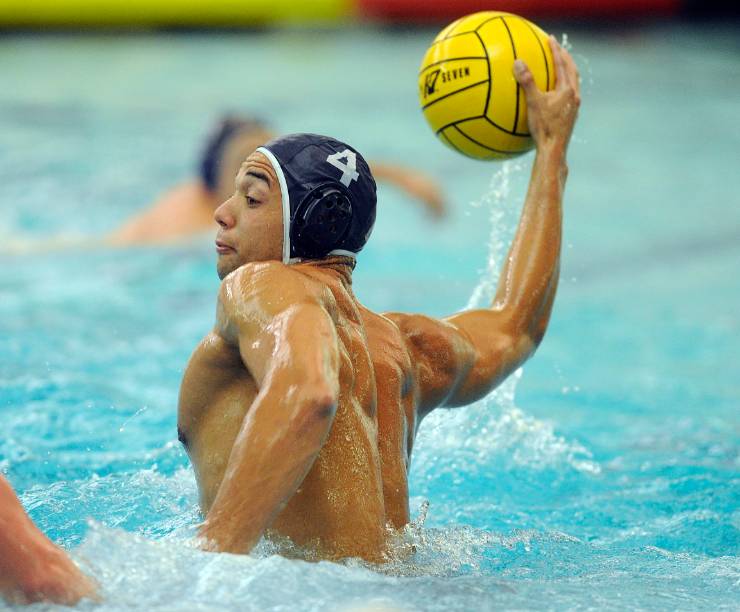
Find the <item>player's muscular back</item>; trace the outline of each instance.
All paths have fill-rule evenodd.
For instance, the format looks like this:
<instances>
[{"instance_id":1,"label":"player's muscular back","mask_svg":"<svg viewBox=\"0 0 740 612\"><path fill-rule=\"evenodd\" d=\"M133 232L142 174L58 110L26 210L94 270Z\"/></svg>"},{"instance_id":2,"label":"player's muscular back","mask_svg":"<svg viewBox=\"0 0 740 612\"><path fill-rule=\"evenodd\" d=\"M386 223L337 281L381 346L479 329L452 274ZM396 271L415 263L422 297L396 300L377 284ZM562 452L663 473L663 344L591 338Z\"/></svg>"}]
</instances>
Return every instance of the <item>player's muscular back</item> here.
<instances>
[{"instance_id":1,"label":"player's muscular back","mask_svg":"<svg viewBox=\"0 0 740 612\"><path fill-rule=\"evenodd\" d=\"M366 406L365 412L372 420L375 463L379 462L382 487L382 500L385 512L385 524L395 528L402 528L409 520L407 472L417 424L416 411L418 395L414 377L412 361L405 338L394 322L363 307L352 293L349 276L345 276L342 282L337 282L319 266L309 265L298 268L318 281L321 287L330 293L330 298L324 301L330 314L337 324L337 331L342 352L342 364L340 368L340 405L344 396L351 393L359 394L360 403ZM345 378L344 372L351 372L354 378L352 382ZM331 437L339 429L335 421Z\"/></svg>"},{"instance_id":2,"label":"player's muscular back","mask_svg":"<svg viewBox=\"0 0 740 612\"><path fill-rule=\"evenodd\" d=\"M395 529L402 528L409 520L407 476L413 442L417 427L416 408L417 392L413 374L412 361L405 342L397 326L387 318L362 308L362 316L376 380L378 443L381 464L386 520Z\"/></svg>"},{"instance_id":3,"label":"player's muscular back","mask_svg":"<svg viewBox=\"0 0 740 612\"><path fill-rule=\"evenodd\" d=\"M383 550L385 518L377 437L377 396L375 386L375 376L360 314L348 284L350 271L344 266L335 267L306 263L290 267L293 278L285 281L307 283L307 294L316 296L335 326L339 356L338 381L339 395L336 413L328 436L315 462L297 491L273 524L273 529L300 544L310 544L325 556L338 557L360 555L367 558L367 551Z\"/></svg>"}]
</instances>

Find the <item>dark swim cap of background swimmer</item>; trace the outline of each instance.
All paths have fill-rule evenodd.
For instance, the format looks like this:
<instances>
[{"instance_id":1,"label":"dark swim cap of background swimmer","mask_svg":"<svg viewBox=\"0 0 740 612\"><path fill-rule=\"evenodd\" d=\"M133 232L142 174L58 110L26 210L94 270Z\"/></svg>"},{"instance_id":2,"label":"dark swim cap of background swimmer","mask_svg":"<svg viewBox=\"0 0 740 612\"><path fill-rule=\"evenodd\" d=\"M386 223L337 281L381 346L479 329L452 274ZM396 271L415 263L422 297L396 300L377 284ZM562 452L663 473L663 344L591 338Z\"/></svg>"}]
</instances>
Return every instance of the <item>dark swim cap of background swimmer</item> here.
<instances>
[{"instance_id":1,"label":"dark swim cap of background swimmer","mask_svg":"<svg viewBox=\"0 0 740 612\"><path fill-rule=\"evenodd\" d=\"M236 135L253 132L263 132L268 130L267 124L259 118L235 115L228 115L221 118L213 127L206 140L199 162L199 174L207 190L211 192L217 192L219 176L219 168L227 145Z\"/></svg>"},{"instance_id":2,"label":"dark swim cap of background swimmer","mask_svg":"<svg viewBox=\"0 0 740 612\"><path fill-rule=\"evenodd\" d=\"M256 149L267 157L275 170L281 187L284 229L283 263L296 259L317 259L332 255L356 256L366 243L374 225L376 213L376 185L368 165L360 153L348 145L335 139L319 135L302 133L279 137Z\"/></svg>"}]
</instances>

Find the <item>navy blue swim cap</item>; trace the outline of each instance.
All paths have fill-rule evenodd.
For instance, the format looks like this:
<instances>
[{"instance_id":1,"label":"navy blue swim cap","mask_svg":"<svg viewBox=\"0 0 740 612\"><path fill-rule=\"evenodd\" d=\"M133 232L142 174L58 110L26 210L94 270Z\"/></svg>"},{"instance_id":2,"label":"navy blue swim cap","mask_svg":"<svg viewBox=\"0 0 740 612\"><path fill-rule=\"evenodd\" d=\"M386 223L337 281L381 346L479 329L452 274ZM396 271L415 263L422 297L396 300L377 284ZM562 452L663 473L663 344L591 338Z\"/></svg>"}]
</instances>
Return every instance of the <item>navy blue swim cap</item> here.
<instances>
[{"instance_id":1,"label":"navy blue swim cap","mask_svg":"<svg viewBox=\"0 0 740 612\"><path fill-rule=\"evenodd\" d=\"M360 153L348 145L333 138L314 134L300 133L276 138L256 150L266 156L275 170L281 189L284 231L283 262L287 263L293 259L317 259L332 255L356 256L366 243L374 225L376 213L376 184L368 165Z\"/></svg>"},{"instance_id":2,"label":"navy blue swim cap","mask_svg":"<svg viewBox=\"0 0 740 612\"><path fill-rule=\"evenodd\" d=\"M199 174L207 190L212 192L216 192L219 175L219 169L226 146L236 135L248 132L254 132L267 131L267 125L259 119L234 115L228 115L220 119L212 129L206 141L199 164Z\"/></svg>"}]
</instances>

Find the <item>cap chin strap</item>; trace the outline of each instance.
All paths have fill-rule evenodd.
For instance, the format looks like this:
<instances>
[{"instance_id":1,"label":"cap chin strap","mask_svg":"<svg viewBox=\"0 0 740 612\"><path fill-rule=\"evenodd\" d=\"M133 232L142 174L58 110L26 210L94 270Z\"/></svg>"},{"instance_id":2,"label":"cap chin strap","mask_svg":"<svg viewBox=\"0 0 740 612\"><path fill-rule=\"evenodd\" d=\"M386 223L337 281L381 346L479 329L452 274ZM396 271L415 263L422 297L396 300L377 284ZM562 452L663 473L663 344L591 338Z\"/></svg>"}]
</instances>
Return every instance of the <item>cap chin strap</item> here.
<instances>
[{"instance_id":1,"label":"cap chin strap","mask_svg":"<svg viewBox=\"0 0 740 612\"><path fill-rule=\"evenodd\" d=\"M346 250L340 249L335 249L328 253L327 256L333 256L331 255L340 256L344 256L356 259L357 253Z\"/></svg>"},{"instance_id":2,"label":"cap chin strap","mask_svg":"<svg viewBox=\"0 0 740 612\"><path fill-rule=\"evenodd\" d=\"M268 160L272 166L278 179L281 193L281 198L283 225L283 237L282 260L283 264L288 264L299 263L305 259L298 257L290 258L291 249L290 236L290 198L286 180L281 166L277 159L269 150L264 147L259 147L255 151L262 153ZM354 259L358 256L356 253L346 250L340 249L336 249L329 252L327 256L333 255L350 257Z\"/></svg>"},{"instance_id":3,"label":"cap chin strap","mask_svg":"<svg viewBox=\"0 0 740 612\"><path fill-rule=\"evenodd\" d=\"M357 258L357 254L353 252L345 250L340 249L336 249L328 253L325 257L334 256L343 256L355 259ZM299 263L305 261L317 261L300 257L293 257L288 260L287 264L294 264Z\"/></svg>"}]
</instances>

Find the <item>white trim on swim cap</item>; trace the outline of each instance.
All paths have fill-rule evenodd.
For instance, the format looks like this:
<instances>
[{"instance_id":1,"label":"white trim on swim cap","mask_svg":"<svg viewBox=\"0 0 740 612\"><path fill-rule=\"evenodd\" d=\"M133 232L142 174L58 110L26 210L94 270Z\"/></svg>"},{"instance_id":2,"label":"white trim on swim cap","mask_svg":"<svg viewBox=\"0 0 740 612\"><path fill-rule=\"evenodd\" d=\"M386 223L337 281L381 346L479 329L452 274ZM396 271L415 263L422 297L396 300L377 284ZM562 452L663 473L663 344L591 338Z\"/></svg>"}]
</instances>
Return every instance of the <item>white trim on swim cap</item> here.
<instances>
[{"instance_id":1,"label":"white trim on swim cap","mask_svg":"<svg viewBox=\"0 0 740 612\"><path fill-rule=\"evenodd\" d=\"M290 252L291 252L290 237L290 200L286 180L281 166L276 157L267 149L263 147L259 147L255 151L262 153L270 162L277 176L281 192L281 197L283 224L283 239L282 260L285 265L291 263Z\"/></svg>"}]
</instances>

